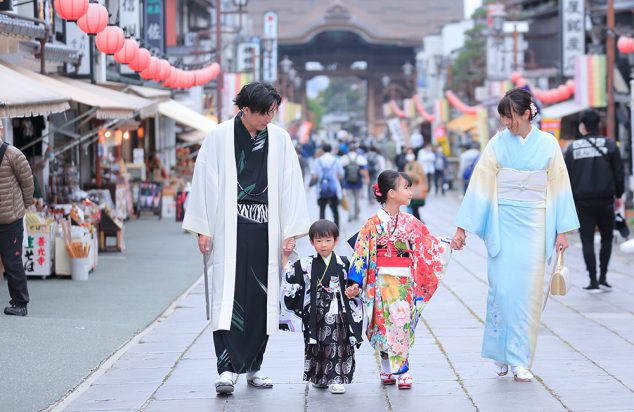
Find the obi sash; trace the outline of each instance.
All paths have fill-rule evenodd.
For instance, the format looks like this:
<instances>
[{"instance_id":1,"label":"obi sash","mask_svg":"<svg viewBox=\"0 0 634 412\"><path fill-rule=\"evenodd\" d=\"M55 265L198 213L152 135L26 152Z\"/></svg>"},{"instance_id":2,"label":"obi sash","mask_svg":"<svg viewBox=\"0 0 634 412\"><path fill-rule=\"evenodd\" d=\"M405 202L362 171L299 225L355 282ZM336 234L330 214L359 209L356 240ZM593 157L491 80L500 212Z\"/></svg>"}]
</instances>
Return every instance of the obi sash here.
<instances>
[{"instance_id":1,"label":"obi sash","mask_svg":"<svg viewBox=\"0 0 634 412\"><path fill-rule=\"evenodd\" d=\"M413 263L410 255L414 252L411 250L404 250L405 256L399 256L397 251L391 242L384 248L379 248L377 251L377 269L379 275L387 275L403 277L411 277L412 273L411 272Z\"/></svg>"},{"instance_id":2,"label":"obi sash","mask_svg":"<svg viewBox=\"0 0 634 412\"><path fill-rule=\"evenodd\" d=\"M506 200L520 202L528 202L537 203L541 207L545 207L546 203L547 185L548 176L546 170L532 171L523 171L507 168L501 168L497 175L497 192L499 200Z\"/></svg>"}]
</instances>

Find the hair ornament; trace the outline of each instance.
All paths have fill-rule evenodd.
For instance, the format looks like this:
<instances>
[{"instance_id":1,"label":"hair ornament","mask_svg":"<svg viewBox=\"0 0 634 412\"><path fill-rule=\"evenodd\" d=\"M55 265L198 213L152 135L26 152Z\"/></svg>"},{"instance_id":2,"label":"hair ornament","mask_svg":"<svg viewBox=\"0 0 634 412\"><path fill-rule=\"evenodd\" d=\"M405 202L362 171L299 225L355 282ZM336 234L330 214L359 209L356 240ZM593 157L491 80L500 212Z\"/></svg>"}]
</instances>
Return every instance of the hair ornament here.
<instances>
[{"instance_id":1,"label":"hair ornament","mask_svg":"<svg viewBox=\"0 0 634 412\"><path fill-rule=\"evenodd\" d=\"M535 117L537 114L537 108L534 102L531 102L530 105L531 117Z\"/></svg>"},{"instance_id":2,"label":"hair ornament","mask_svg":"<svg viewBox=\"0 0 634 412\"><path fill-rule=\"evenodd\" d=\"M374 194L378 197L382 196L382 192L381 194L378 183L375 183L373 186Z\"/></svg>"}]
</instances>

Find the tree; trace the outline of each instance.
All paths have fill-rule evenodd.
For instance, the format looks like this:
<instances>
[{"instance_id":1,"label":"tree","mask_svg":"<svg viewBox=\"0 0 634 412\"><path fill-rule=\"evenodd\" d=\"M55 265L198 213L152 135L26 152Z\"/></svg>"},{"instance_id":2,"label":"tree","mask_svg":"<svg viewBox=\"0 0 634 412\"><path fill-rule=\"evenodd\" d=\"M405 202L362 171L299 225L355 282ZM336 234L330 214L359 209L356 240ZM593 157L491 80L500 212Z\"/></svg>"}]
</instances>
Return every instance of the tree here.
<instances>
[{"instance_id":1,"label":"tree","mask_svg":"<svg viewBox=\"0 0 634 412\"><path fill-rule=\"evenodd\" d=\"M486 38L485 34L486 26L486 9L483 7L476 9L472 17L474 21L474 27L465 32L465 45L451 65L451 76L447 86L455 92L467 96L472 104L475 100L475 87L482 85L486 77Z\"/></svg>"}]
</instances>

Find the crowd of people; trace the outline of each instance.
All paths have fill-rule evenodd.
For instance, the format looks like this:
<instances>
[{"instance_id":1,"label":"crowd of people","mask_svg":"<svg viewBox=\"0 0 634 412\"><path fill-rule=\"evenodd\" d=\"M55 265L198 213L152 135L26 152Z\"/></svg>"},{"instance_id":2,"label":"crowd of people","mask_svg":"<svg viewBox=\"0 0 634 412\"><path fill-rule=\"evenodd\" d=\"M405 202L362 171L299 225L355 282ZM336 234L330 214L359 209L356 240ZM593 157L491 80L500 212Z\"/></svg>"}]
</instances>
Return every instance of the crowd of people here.
<instances>
[{"instance_id":1,"label":"crowd of people","mask_svg":"<svg viewBox=\"0 0 634 412\"><path fill-rule=\"evenodd\" d=\"M593 116L583 118L584 143L574 144L564 156L556 139L531 124L538 112L529 92L522 89L510 89L498 104L498 112L504 129L492 137L482 153L466 150L460 164L466 191L454 223L458 227L451 241L435 237L418 217L402 210L408 206L417 215L433 179L436 195L445 193L444 170L447 160L437 147L405 148L399 155L387 156L375 147L364 147L353 141L339 141L335 150L329 142L314 150L315 159L306 161L311 171L310 185L317 189L321 218L311 224L308 216L302 170L288 132L270 123L282 98L270 84L254 83L245 86L234 100L241 113L218 126L203 143L196 163L190 201L182 227L198 235L198 249L211 260L212 292L211 318L219 378L214 385L218 394L232 393L239 374L246 374L248 384L256 388L271 388L274 382L260 371L269 335L280 329L304 333L303 378L317 388L341 395L352 381L356 365L354 353L365 338L380 357L379 382L403 389L413 388L409 357L421 311L435 293L449 261L450 253L464 249L468 231L483 239L487 250L488 290L482 356L492 360L497 376L513 375L515 381L528 383L539 330L546 262L569 247L567 235L580 228L577 207L587 208L578 213L588 225L599 222L607 206L588 204L575 180L587 178L573 162L589 158L611 165L613 175L622 173L611 145L599 139ZM359 226L350 260L333 252L340 238L338 205L349 196L348 219L353 226L360 217L359 204L365 195L364 185L370 186L368 200L378 203L379 210ZM598 284L609 287L605 275L609 252L602 252L599 280L589 252L586 260L591 277L591 287ZM295 240L307 234L316 254L300 257L295 250ZM602 199L611 202L623 192L619 178L610 186L595 185L604 189ZM332 208L333 221L324 219L326 206Z\"/></svg>"}]
</instances>

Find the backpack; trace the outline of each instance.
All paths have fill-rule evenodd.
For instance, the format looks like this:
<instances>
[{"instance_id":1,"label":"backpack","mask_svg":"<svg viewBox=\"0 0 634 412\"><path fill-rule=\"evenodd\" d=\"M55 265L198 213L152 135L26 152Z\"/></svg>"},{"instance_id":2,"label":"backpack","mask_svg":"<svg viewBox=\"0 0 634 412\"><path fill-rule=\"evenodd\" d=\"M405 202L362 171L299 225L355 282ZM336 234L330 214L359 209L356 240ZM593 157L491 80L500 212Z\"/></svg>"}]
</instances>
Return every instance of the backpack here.
<instances>
[{"instance_id":1,"label":"backpack","mask_svg":"<svg viewBox=\"0 0 634 412\"><path fill-rule=\"evenodd\" d=\"M345 179L346 183L351 184L358 184L361 180L361 168L357 161L358 156L353 159L348 155L350 161L344 168L345 175Z\"/></svg>"},{"instance_id":2,"label":"backpack","mask_svg":"<svg viewBox=\"0 0 634 412\"><path fill-rule=\"evenodd\" d=\"M319 198L331 198L337 196L337 182L336 178L333 173L336 162L335 160L329 168L324 168L322 163L322 175L319 182Z\"/></svg>"},{"instance_id":3,"label":"backpack","mask_svg":"<svg viewBox=\"0 0 634 412\"><path fill-rule=\"evenodd\" d=\"M376 176L378 172L377 167L378 169L378 154L373 152L370 152L366 154L366 159L368 162L368 172L370 176Z\"/></svg>"},{"instance_id":4,"label":"backpack","mask_svg":"<svg viewBox=\"0 0 634 412\"><path fill-rule=\"evenodd\" d=\"M473 173L475 167L478 161L480 156L477 156L470 165L469 165L464 169L462 177L464 181L469 181Z\"/></svg>"}]
</instances>

